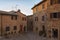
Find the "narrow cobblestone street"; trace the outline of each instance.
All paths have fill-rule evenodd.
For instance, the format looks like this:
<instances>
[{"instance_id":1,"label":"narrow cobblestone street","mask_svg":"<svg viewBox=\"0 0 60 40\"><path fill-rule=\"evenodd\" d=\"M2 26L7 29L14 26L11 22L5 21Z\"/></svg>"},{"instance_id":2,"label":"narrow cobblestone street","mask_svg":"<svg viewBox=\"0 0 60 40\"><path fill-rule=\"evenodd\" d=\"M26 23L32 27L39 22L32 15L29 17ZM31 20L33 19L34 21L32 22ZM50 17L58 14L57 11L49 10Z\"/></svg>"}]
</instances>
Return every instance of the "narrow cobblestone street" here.
<instances>
[{"instance_id":1,"label":"narrow cobblestone street","mask_svg":"<svg viewBox=\"0 0 60 40\"><path fill-rule=\"evenodd\" d=\"M10 38L0 38L0 40L46 40L46 38L42 39L43 38L38 35L34 33L30 32L27 33L21 34L19 36L15 36Z\"/></svg>"}]
</instances>

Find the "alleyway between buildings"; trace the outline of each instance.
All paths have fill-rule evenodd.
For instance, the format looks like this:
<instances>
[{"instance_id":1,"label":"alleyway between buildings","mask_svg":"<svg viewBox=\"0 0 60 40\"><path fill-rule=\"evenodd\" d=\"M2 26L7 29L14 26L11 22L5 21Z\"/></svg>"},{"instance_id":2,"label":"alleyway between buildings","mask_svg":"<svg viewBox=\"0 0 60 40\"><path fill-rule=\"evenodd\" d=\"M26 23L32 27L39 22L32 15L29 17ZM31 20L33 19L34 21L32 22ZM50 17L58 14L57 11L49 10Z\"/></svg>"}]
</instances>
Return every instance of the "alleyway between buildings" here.
<instances>
[{"instance_id":1,"label":"alleyway between buildings","mask_svg":"<svg viewBox=\"0 0 60 40\"><path fill-rule=\"evenodd\" d=\"M32 32L27 32L29 33L24 33L17 36L15 36L8 38L0 38L0 40L46 40L46 38L41 37L38 35Z\"/></svg>"}]
</instances>

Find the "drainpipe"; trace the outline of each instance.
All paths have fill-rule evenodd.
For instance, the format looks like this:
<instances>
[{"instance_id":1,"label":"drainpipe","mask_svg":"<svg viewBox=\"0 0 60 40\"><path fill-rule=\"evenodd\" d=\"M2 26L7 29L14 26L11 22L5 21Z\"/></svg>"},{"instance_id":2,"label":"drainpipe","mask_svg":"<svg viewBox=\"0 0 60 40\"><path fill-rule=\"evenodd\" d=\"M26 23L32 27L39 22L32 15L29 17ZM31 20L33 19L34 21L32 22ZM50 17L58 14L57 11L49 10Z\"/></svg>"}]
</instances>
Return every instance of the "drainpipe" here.
<instances>
[{"instance_id":1,"label":"drainpipe","mask_svg":"<svg viewBox=\"0 0 60 40\"><path fill-rule=\"evenodd\" d=\"M1 37L2 35L2 14L1 16Z\"/></svg>"}]
</instances>

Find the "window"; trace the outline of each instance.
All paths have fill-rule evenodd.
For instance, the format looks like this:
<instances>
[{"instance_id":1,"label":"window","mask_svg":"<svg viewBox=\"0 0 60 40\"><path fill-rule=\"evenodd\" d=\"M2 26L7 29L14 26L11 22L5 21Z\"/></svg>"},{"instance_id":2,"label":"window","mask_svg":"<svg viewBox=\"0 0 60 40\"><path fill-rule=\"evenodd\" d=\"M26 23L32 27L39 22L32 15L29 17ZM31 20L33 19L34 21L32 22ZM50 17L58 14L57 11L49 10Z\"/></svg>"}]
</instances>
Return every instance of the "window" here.
<instances>
[{"instance_id":1,"label":"window","mask_svg":"<svg viewBox=\"0 0 60 40\"><path fill-rule=\"evenodd\" d=\"M17 32L20 33L20 31Z\"/></svg>"},{"instance_id":2,"label":"window","mask_svg":"<svg viewBox=\"0 0 60 40\"><path fill-rule=\"evenodd\" d=\"M51 35L55 38L59 37L58 36L58 30L56 29L52 29L52 34L54 35Z\"/></svg>"},{"instance_id":3,"label":"window","mask_svg":"<svg viewBox=\"0 0 60 40\"><path fill-rule=\"evenodd\" d=\"M35 17L35 21L38 21L38 17Z\"/></svg>"},{"instance_id":4,"label":"window","mask_svg":"<svg viewBox=\"0 0 60 40\"><path fill-rule=\"evenodd\" d=\"M10 27L6 27L6 31L10 31Z\"/></svg>"},{"instance_id":5,"label":"window","mask_svg":"<svg viewBox=\"0 0 60 40\"><path fill-rule=\"evenodd\" d=\"M11 16L12 21L13 20L13 16Z\"/></svg>"},{"instance_id":6,"label":"window","mask_svg":"<svg viewBox=\"0 0 60 40\"><path fill-rule=\"evenodd\" d=\"M46 20L45 19L43 15L42 17L42 21Z\"/></svg>"},{"instance_id":7,"label":"window","mask_svg":"<svg viewBox=\"0 0 60 40\"><path fill-rule=\"evenodd\" d=\"M22 20L25 21L26 21L26 17L22 17Z\"/></svg>"},{"instance_id":8,"label":"window","mask_svg":"<svg viewBox=\"0 0 60 40\"><path fill-rule=\"evenodd\" d=\"M24 21L24 17L22 17L23 22Z\"/></svg>"},{"instance_id":9,"label":"window","mask_svg":"<svg viewBox=\"0 0 60 40\"><path fill-rule=\"evenodd\" d=\"M15 20L17 20L17 16L15 16Z\"/></svg>"},{"instance_id":10,"label":"window","mask_svg":"<svg viewBox=\"0 0 60 40\"><path fill-rule=\"evenodd\" d=\"M53 5L54 1L55 0L50 0L50 4Z\"/></svg>"},{"instance_id":11,"label":"window","mask_svg":"<svg viewBox=\"0 0 60 40\"><path fill-rule=\"evenodd\" d=\"M44 32L45 30L45 26L43 24L42 29Z\"/></svg>"},{"instance_id":12,"label":"window","mask_svg":"<svg viewBox=\"0 0 60 40\"><path fill-rule=\"evenodd\" d=\"M57 13L53 13L53 18L57 18Z\"/></svg>"},{"instance_id":13,"label":"window","mask_svg":"<svg viewBox=\"0 0 60 40\"><path fill-rule=\"evenodd\" d=\"M57 1L55 0L50 0L50 4L52 5L57 3Z\"/></svg>"},{"instance_id":14,"label":"window","mask_svg":"<svg viewBox=\"0 0 60 40\"><path fill-rule=\"evenodd\" d=\"M14 26L14 30L17 30L17 26Z\"/></svg>"},{"instance_id":15,"label":"window","mask_svg":"<svg viewBox=\"0 0 60 40\"><path fill-rule=\"evenodd\" d=\"M58 13L51 13L50 16L50 18L58 18Z\"/></svg>"},{"instance_id":16,"label":"window","mask_svg":"<svg viewBox=\"0 0 60 40\"><path fill-rule=\"evenodd\" d=\"M45 8L43 3L42 8L43 10Z\"/></svg>"},{"instance_id":17,"label":"window","mask_svg":"<svg viewBox=\"0 0 60 40\"><path fill-rule=\"evenodd\" d=\"M13 20L17 20L17 16L11 16L12 21Z\"/></svg>"}]
</instances>

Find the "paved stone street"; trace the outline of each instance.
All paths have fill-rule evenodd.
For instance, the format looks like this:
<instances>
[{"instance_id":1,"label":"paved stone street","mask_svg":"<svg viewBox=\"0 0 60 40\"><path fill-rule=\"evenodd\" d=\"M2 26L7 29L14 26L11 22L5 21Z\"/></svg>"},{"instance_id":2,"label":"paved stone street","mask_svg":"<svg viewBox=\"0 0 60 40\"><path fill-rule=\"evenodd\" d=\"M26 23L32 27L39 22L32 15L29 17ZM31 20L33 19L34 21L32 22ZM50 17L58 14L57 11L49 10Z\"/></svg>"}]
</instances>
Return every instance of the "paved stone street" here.
<instances>
[{"instance_id":1,"label":"paved stone street","mask_svg":"<svg viewBox=\"0 0 60 40\"><path fill-rule=\"evenodd\" d=\"M10 38L0 38L0 40L46 40L44 37L44 39L38 35L34 34L36 33L29 32L28 33L20 34L19 36L15 36Z\"/></svg>"}]
</instances>

